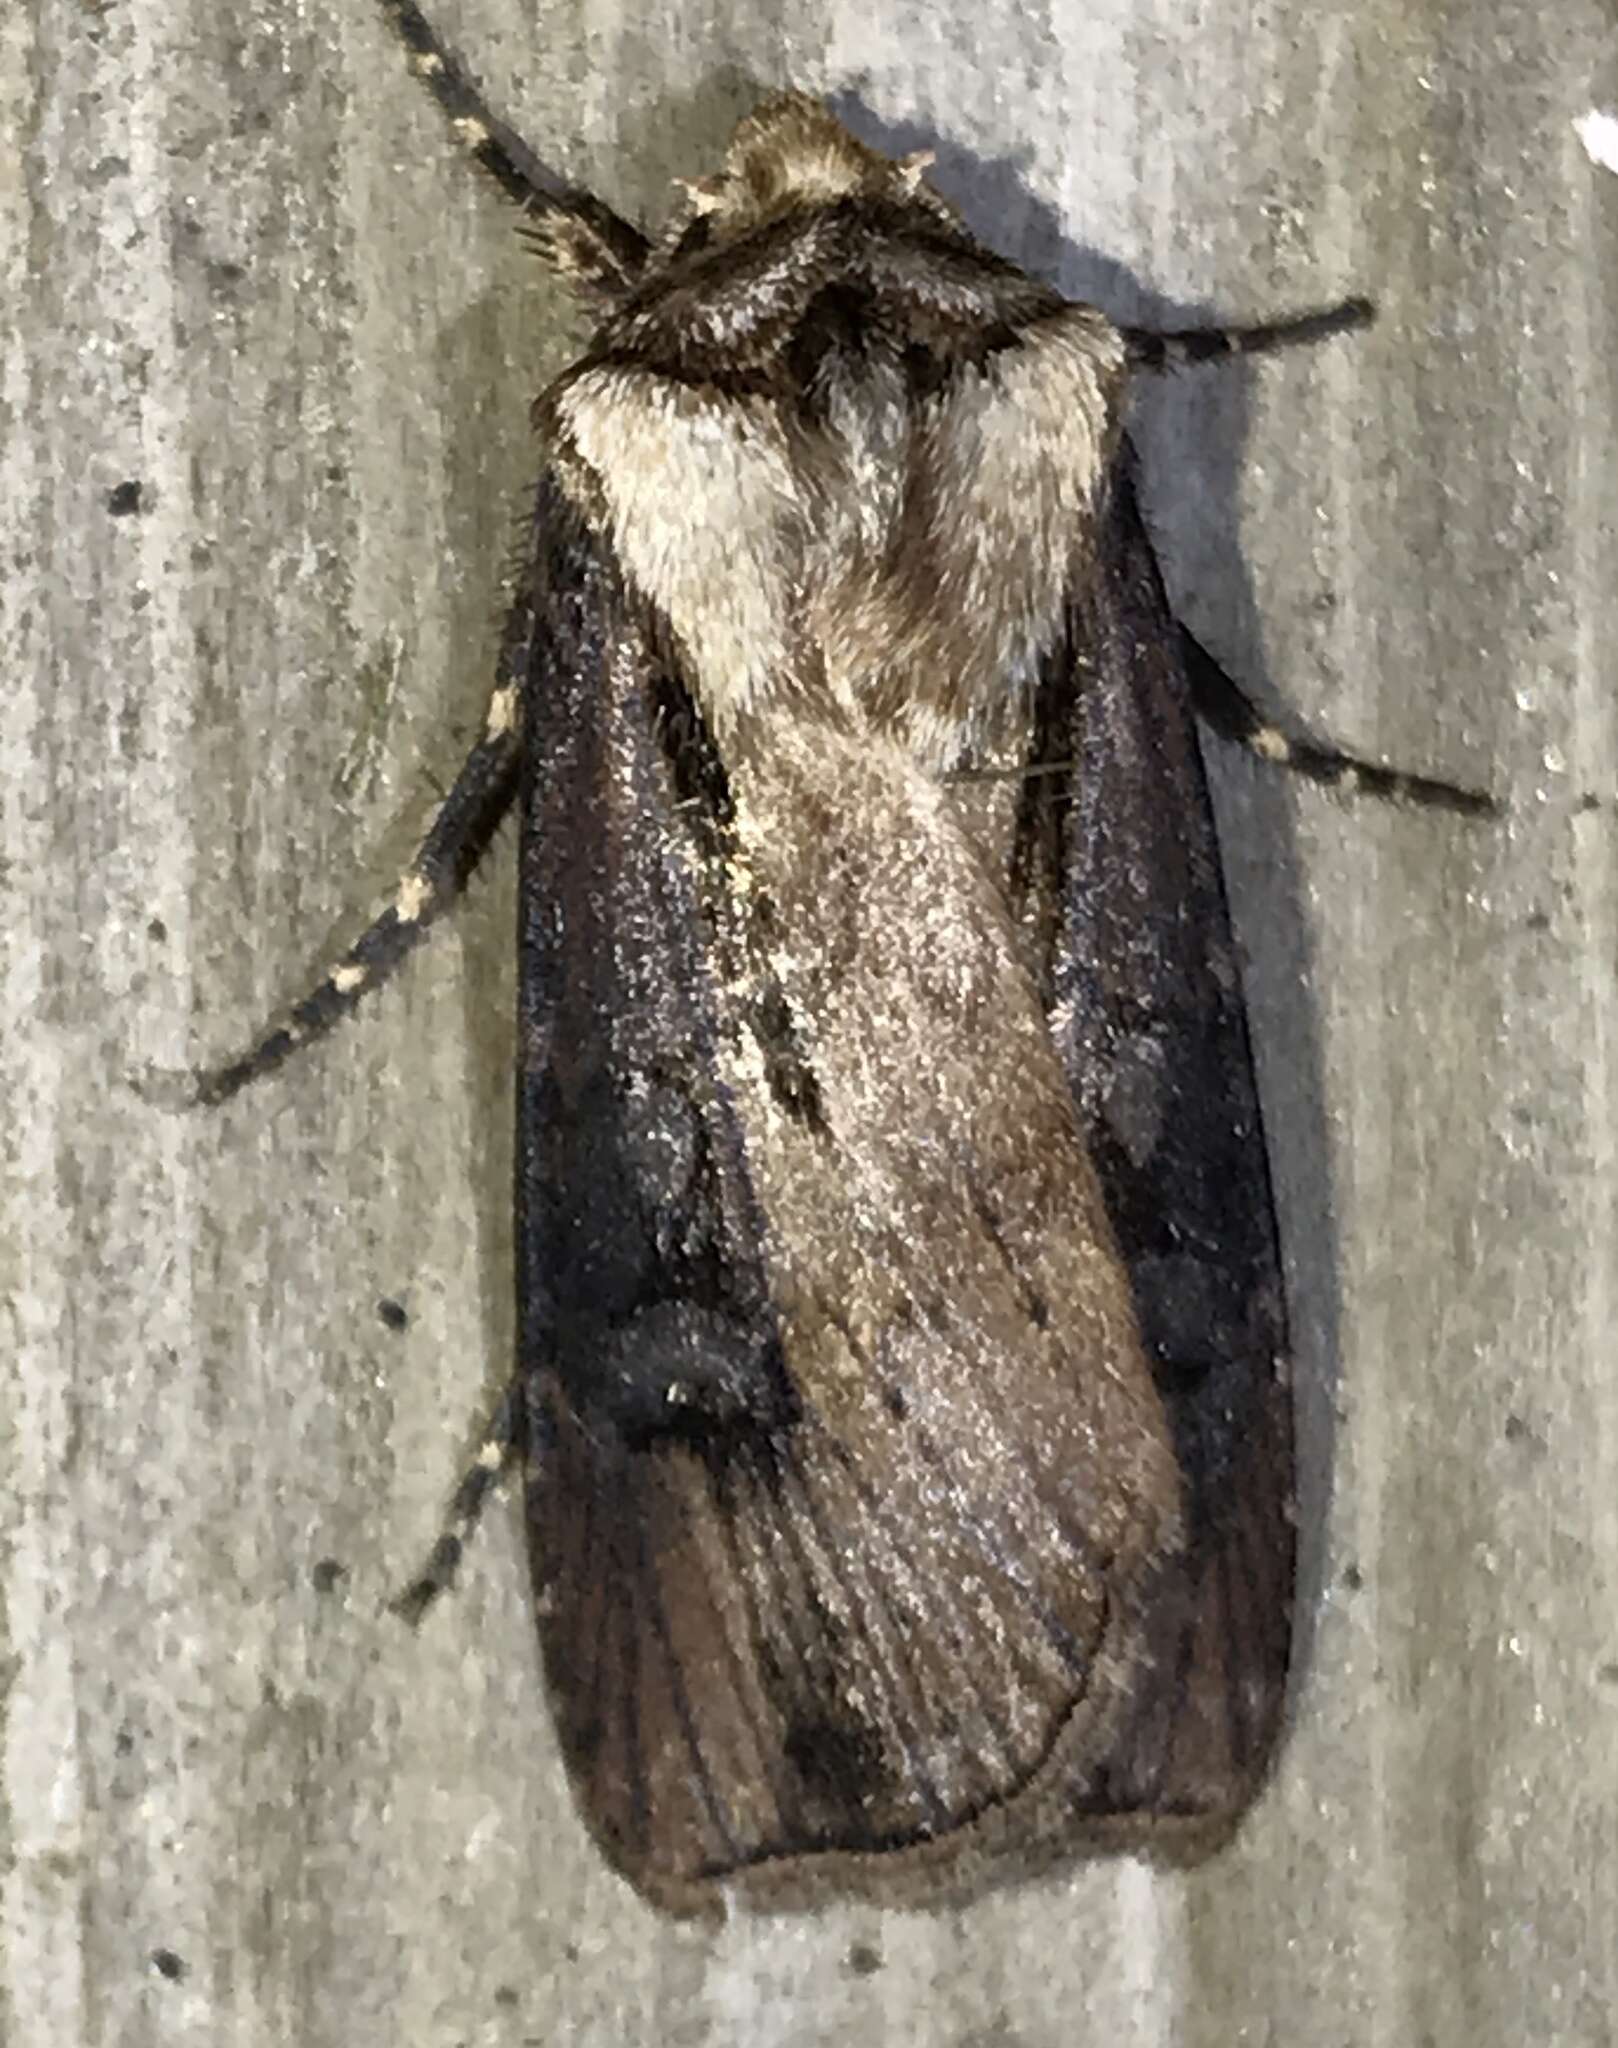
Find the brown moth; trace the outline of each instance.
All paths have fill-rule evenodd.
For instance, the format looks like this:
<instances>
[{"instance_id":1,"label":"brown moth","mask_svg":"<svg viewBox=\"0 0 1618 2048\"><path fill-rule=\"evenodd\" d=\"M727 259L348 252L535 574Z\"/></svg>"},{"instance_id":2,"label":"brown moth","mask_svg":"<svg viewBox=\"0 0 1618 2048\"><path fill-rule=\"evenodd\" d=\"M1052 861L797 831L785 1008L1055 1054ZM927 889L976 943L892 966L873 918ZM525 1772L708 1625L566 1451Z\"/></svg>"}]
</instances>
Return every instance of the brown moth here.
<instances>
[{"instance_id":1,"label":"brown moth","mask_svg":"<svg viewBox=\"0 0 1618 2048\"><path fill-rule=\"evenodd\" d=\"M542 1645L561 1743L583 1817L617 1869L662 1908L955 1895L1074 1847L1198 1855L1225 1839L1261 1784L1281 1729L1293 1580L1292 1461L1284 1318L1269 1175L1194 713L1315 774L1442 800L1442 789L1280 741L1171 616L1138 510L1122 420L1131 368L1318 337L1364 319L1363 305L1240 333L1159 336L1117 327L983 248L924 179L925 159L889 161L800 94L766 99L655 244L588 194L551 187L411 5L383 0L417 70L597 316L589 349L536 403L545 466L486 726L393 903L280 1029L194 1087L219 1101L347 1013L451 902L513 802L522 818L517 1170L520 1351L513 1380L428 1571L401 1603L416 1615L446 1580L497 1471L520 1456Z\"/></svg>"}]
</instances>

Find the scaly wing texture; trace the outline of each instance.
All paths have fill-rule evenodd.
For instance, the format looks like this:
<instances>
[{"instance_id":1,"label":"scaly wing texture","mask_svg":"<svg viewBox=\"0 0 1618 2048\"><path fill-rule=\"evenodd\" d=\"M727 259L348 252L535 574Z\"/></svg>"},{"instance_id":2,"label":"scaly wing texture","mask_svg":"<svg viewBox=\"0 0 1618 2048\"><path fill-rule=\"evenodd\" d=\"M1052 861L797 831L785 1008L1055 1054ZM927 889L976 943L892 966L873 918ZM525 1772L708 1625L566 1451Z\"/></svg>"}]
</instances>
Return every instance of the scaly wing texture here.
<instances>
[{"instance_id":1,"label":"scaly wing texture","mask_svg":"<svg viewBox=\"0 0 1618 2048\"><path fill-rule=\"evenodd\" d=\"M1235 1819L1263 1773L1280 1726L1289 1648L1294 1549L1293 1466L1284 1305L1266 1154L1212 817L1176 630L1138 509L1128 449L1115 466L1098 535L1097 574L1076 603L1071 645L1083 655L1081 688L1058 676L1047 702L1042 750L1075 763L1060 840L1053 1029L1139 1307L1143 1333L1188 1485L1191 1533L1180 1635L1159 1657L1164 1674L1111 1767L1106 1801L1122 1811ZM1149 799L1120 806L1118 791L1149 791Z\"/></svg>"},{"instance_id":2,"label":"scaly wing texture","mask_svg":"<svg viewBox=\"0 0 1618 2048\"><path fill-rule=\"evenodd\" d=\"M711 750L679 733L689 713L638 633L609 554L557 496L546 497L549 664L529 694L533 757L524 839L522 1255L533 1461L528 1508L546 1653L562 1736L585 1811L609 1852L644 1891L675 1907L697 1905L720 1877L858 1887L867 1857L900 1852L954 1883L996 1856L1012 1802L1050 1804L1053 1829L1095 1777L1136 1680L1154 1588L1182 1537L1178 1476L1096 1185L1006 904L932 777L845 734L748 768L745 819Z\"/></svg>"}]
</instances>

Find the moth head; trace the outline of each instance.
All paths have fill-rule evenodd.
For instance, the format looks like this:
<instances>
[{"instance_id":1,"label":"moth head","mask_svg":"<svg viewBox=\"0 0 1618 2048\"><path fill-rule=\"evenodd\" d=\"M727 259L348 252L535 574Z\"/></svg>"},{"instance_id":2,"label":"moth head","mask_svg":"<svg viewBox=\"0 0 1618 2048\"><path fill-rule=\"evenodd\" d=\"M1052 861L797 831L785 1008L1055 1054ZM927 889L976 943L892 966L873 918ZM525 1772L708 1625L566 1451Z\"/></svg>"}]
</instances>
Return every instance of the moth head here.
<instances>
[{"instance_id":1,"label":"moth head","mask_svg":"<svg viewBox=\"0 0 1618 2048\"><path fill-rule=\"evenodd\" d=\"M721 170L714 176L682 186L686 204L681 219L671 224L671 239L678 240L700 219L710 240L727 240L747 233L784 214L858 198L922 206L946 218L954 218L946 203L922 182L933 152L921 150L896 161L862 143L818 101L799 92L780 92L767 98L733 130Z\"/></svg>"}]
</instances>

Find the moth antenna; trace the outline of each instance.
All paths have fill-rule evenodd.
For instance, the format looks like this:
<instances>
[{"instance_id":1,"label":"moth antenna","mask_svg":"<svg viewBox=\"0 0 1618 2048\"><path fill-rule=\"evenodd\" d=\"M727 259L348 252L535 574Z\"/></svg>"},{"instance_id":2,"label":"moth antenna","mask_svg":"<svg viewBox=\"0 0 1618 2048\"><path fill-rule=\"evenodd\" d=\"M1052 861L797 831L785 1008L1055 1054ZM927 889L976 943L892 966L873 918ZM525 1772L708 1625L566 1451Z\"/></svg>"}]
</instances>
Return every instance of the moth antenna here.
<instances>
[{"instance_id":1,"label":"moth antenna","mask_svg":"<svg viewBox=\"0 0 1618 2048\"><path fill-rule=\"evenodd\" d=\"M1291 346L1313 343L1370 325L1376 312L1370 300L1356 297L1332 307L1309 312L1290 319L1248 327L1218 327L1161 332L1133 327L1121 328L1132 367L1152 371L1185 367L1218 358L1267 352Z\"/></svg>"},{"instance_id":2,"label":"moth antenna","mask_svg":"<svg viewBox=\"0 0 1618 2048\"><path fill-rule=\"evenodd\" d=\"M206 1107L220 1104L327 1032L392 975L438 917L458 899L515 795L520 754L520 678L528 660L533 630L532 605L525 594L511 608L483 728L441 804L409 868L401 875L394 901L339 958L315 988L293 1005L283 1022L264 1032L244 1053L224 1063L185 1074L142 1077L135 1084L141 1094L168 1107Z\"/></svg>"},{"instance_id":3,"label":"moth antenna","mask_svg":"<svg viewBox=\"0 0 1618 2048\"><path fill-rule=\"evenodd\" d=\"M410 69L439 105L454 136L502 192L525 210L524 235L570 283L588 295L616 298L628 291L639 278L650 246L646 237L587 189L566 184L546 170L529 144L496 116L473 77L410 0L381 0L383 12L405 50Z\"/></svg>"},{"instance_id":4,"label":"moth antenna","mask_svg":"<svg viewBox=\"0 0 1618 2048\"><path fill-rule=\"evenodd\" d=\"M1496 817L1501 807L1492 795L1377 764L1286 733L1271 723L1188 629L1181 625L1179 631L1186 674L1196 712L1213 731L1261 760L1285 768L1344 795L1364 795L1470 817Z\"/></svg>"},{"instance_id":5,"label":"moth antenna","mask_svg":"<svg viewBox=\"0 0 1618 2048\"><path fill-rule=\"evenodd\" d=\"M465 1547L476 1529L489 1498L522 1451L524 1406L521 1380L514 1380L507 1386L489 1420L475 1456L458 1483L444 1525L420 1574L388 1604L390 1611L417 1627L431 1604L453 1584Z\"/></svg>"}]
</instances>

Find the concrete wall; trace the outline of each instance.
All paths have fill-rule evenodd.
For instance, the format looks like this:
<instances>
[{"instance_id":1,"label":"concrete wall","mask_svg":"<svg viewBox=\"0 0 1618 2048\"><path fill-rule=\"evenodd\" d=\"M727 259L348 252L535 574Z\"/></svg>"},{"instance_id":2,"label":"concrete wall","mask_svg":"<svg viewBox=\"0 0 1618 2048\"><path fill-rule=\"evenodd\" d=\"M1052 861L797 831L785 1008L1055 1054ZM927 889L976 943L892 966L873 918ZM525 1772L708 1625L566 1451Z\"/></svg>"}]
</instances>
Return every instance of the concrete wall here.
<instances>
[{"instance_id":1,"label":"concrete wall","mask_svg":"<svg viewBox=\"0 0 1618 2048\"><path fill-rule=\"evenodd\" d=\"M367 0L9 0L0 23L0 843L2 902L0 1677L0 2040L19 2048L208 2044L1001 2044L1498 2044L1611 2042L1618 1994L1618 1370L1615 1361L1618 497L1613 456L1618 179L1588 163L1570 124L1614 86L1614 18L1600 0L1365 0L1353 7L1149 0L737 1L441 0L442 25L545 155L632 212L660 210L670 175L702 170L762 83L823 88L873 141L939 147L938 181L998 246L1125 318L1252 316L1370 290L1383 312L1369 336L1142 395L1151 509L1184 613L1266 702L1359 749L1508 796L1499 827L1331 801L1213 750L1281 1198L1305 1426L1307 1610L1296 1724L1277 1782L1232 1853L1189 1878L1096 1864L953 1915L847 1910L703 1933L662 1925L599 1864L570 1808L538 1687L515 1510L496 1508L457 1594L413 1638L380 1610L418 1558L510 1350L510 854L363 1022L213 1118L164 1115L129 1090L130 1070L219 1054L304 984L389 884L481 714L506 559L534 461L525 408L579 329L453 149Z\"/></svg>"}]
</instances>

